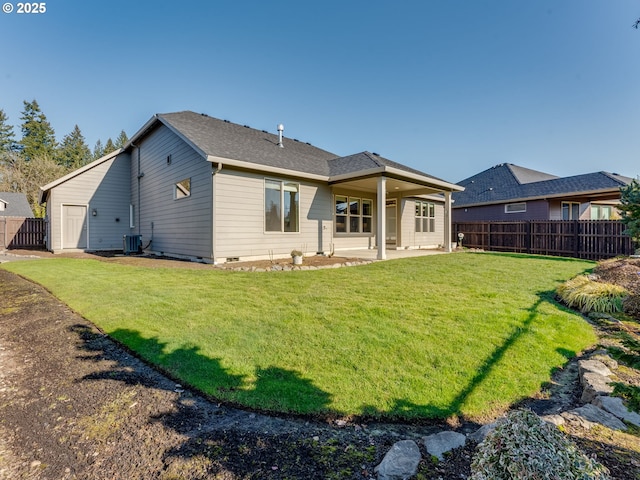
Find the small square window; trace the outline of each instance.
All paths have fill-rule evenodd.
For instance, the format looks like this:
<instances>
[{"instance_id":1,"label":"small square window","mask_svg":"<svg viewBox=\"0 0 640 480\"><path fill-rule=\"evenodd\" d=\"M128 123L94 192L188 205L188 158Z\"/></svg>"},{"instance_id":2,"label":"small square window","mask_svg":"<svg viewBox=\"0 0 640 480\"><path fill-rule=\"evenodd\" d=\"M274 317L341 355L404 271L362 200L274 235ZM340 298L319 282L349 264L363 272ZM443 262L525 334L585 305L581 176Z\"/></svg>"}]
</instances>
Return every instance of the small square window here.
<instances>
[{"instance_id":1,"label":"small square window","mask_svg":"<svg viewBox=\"0 0 640 480\"><path fill-rule=\"evenodd\" d=\"M174 198L177 199L188 198L191 194L191 181L189 177L176 183L174 189Z\"/></svg>"}]
</instances>

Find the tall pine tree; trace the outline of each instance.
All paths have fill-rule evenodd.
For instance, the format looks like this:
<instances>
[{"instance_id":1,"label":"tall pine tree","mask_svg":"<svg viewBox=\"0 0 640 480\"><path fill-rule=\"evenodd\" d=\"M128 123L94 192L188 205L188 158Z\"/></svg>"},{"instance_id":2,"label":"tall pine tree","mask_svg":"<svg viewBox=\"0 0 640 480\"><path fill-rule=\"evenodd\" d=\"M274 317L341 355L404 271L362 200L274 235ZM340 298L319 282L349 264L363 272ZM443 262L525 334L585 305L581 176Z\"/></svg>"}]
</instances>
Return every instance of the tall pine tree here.
<instances>
[{"instance_id":1,"label":"tall pine tree","mask_svg":"<svg viewBox=\"0 0 640 480\"><path fill-rule=\"evenodd\" d=\"M60 146L58 153L58 162L66 168L75 169L80 167L87 163L91 160L91 151L87 145L78 125L75 126L72 132L64 137Z\"/></svg>"},{"instance_id":2,"label":"tall pine tree","mask_svg":"<svg viewBox=\"0 0 640 480\"><path fill-rule=\"evenodd\" d=\"M96 160L100 158L104 155L104 148L100 140L101 139L98 139L94 147L93 154L93 160Z\"/></svg>"},{"instance_id":3,"label":"tall pine tree","mask_svg":"<svg viewBox=\"0 0 640 480\"><path fill-rule=\"evenodd\" d=\"M23 146L22 152L25 159L29 160L37 156L47 156L50 158L55 158L55 152L57 144L55 138L55 133L46 117L42 112L35 98L32 102L24 101L24 109L22 117L22 139L19 143Z\"/></svg>"},{"instance_id":4,"label":"tall pine tree","mask_svg":"<svg viewBox=\"0 0 640 480\"><path fill-rule=\"evenodd\" d=\"M117 138L115 143L115 147L119 149L120 148L124 147L124 146L128 141L129 140L127 135L124 130L122 130Z\"/></svg>"},{"instance_id":5,"label":"tall pine tree","mask_svg":"<svg viewBox=\"0 0 640 480\"><path fill-rule=\"evenodd\" d=\"M14 136L13 127L7 123L8 117L5 113L3 109L0 109L0 153L5 152L11 150L14 143Z\"/></svg>"},{"instance_id":6,"label":"tall pine tree","mask_svg":"<svg viewBox=\"0 0 640 480\"><path fill-rule=\"evenodd\" d=\"M104 155L106 155L116 150L116 147L111 138L108 138L107 142L105 143L104 150Z\"/></svg>"}]
</instances>

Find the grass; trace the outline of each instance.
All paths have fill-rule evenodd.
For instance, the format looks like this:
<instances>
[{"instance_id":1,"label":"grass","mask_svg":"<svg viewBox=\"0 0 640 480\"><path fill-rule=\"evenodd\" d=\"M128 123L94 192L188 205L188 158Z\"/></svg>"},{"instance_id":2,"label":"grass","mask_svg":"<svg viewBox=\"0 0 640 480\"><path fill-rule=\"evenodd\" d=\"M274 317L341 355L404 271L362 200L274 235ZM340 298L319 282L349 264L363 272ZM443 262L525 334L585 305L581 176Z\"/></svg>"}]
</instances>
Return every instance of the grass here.
<instances>
[{"instance_id":1,"label":"grass","mask_svg":"<svg viewBox=\"0 0 640 480\"><path fill-rule=\"evenodd\" d=\"M57 259L9 263L2 267L36 281L104 331L181 380L218 399L268 411L397 419L464 417L481 419L494 416L515 402L539 391L554 369L564 364L568 358L597 341L593 330L581 317L552 301L558 284L593 267L591 262L567 259L471 253L410 258L350 268L274 273L251 273L208 270L150 269L89 260Z\"/></svg>"}]
</instances>

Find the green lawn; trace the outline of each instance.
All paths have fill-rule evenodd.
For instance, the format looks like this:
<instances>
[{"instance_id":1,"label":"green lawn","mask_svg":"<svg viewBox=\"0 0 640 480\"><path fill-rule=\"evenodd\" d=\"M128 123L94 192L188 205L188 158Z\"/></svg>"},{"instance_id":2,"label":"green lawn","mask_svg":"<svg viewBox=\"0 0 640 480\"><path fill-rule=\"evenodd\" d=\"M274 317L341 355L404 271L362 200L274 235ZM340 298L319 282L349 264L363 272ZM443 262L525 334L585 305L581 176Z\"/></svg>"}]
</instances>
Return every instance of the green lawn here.
<instances>
[{"instance_id":1,"label":"green lawn","mask_svg":"<svg viewBox=\"0 0 640 480\"><path fill-rule=\"evenodd\" d=\"M404 418L489 417L537 391L568 358L597 341L592 329L581 317L555 304L552 293L558 284L593 267L594 263L578 260L518 255L464 253L379 262L365 266L327 270L259 273L178 269L148 269L95 261L64 258L4 264L3 268L33 279L113 337L178 378L216 398L270 411Z\"/></svg>"}]
</instances>

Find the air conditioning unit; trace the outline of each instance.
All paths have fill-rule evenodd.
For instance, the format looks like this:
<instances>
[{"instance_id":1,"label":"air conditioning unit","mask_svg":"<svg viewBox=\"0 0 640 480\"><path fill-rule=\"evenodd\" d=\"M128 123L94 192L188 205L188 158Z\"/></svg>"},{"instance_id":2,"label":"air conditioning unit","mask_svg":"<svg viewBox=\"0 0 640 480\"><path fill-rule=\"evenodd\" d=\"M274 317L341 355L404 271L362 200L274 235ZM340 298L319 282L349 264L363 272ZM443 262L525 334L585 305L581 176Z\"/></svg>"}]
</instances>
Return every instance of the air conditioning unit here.
<instances>
[{"instance_id":1,"label":"air conditioning unit","mask_svg":"<svg viewBox=\"0 0 640 480\"><path fill-rule=\"evenodd\" d=\"M137 253L142 253L142 235L123 235L123 253L127 255Z\"/></svg>"}]
</instances>

